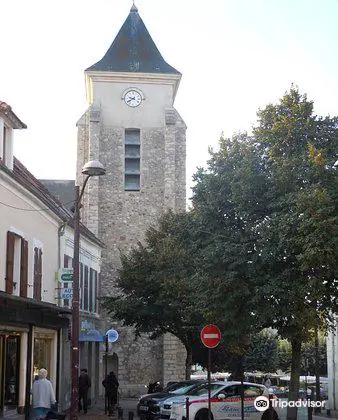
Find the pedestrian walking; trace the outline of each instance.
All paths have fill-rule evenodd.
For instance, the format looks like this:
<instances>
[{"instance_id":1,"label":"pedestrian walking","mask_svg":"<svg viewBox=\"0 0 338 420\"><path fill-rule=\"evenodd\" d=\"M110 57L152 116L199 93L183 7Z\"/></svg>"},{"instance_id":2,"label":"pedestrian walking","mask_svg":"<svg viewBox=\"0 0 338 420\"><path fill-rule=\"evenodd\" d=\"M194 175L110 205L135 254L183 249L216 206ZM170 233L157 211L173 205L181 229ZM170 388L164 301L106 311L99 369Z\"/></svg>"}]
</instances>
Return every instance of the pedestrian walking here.
<instances>
[{"instance_id":1,"label":"pedestrian walking","mask_svg":"<svg viewBox=\"0 0 338 420\"><path fill-rule=\"evenodd\" d=\"M114 410L117 403L118 397L118 391L119 383L113 371L111 371L102 382L102 384L105 388L105 393L108 404L108 412L110 413Z\"/></svg>"},{"instance_id":2,"label":"pedestrian walking","mask_svg":"<svg viewBox=\"0 0 338 420\"><path fill-rule=\"evenodd\" d=\"M47 378L48 371L43 368L38 371L38 379L34 381L33 386L32 392L33 400L33 405L34 419L37 420L44 419L51 408L51 405L56 403L55 394L53 389L52 384Z\"/></svg>"},{"instance_id":3,"label":"pedestrian walking","mask_svg":"<svg viewBox=\"0 0 338 420\"><path fill-rule=\"evenodd\" d=\"M80 412L83 407L84 413L87 413L88 407L88 393L89 389L91 386L91 380L87 372L87 368L82 368L81 371L79 378L79 400L78 411Z\"/></svg>"}]
</instances>

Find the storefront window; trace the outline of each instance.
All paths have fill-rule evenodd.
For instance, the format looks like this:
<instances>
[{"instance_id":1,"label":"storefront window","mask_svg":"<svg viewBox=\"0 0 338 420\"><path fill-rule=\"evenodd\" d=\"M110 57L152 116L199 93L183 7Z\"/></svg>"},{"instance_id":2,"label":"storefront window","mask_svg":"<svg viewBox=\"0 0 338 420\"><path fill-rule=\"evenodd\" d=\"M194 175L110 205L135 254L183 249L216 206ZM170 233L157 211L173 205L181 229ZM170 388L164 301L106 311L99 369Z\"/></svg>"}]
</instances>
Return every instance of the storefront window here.
<instances>
[{"instance_id":1,"label":"storefront window","mask_svg":"<svg viewBox=\"0 0 338 420\"><path fill-rule=\"evenodd\" d=\"M4 401L5 405L9 406L13 406L17 405L18 399L18 372L19 350L19 337L11 335L6 337L5 360L5 396Z\"/></svg>"},{"instance_id":2,"label":"storefront window","mask_svg":"<svg viewBox=\"0 0 338 420\"><path fill-rule=\"evenodd\" d=\"M37 375L39 369L43 368L47 369L47 370L50 375L51 367L52 342L52 338L46 337L35 337L34 342L34 375Z\"/></svg>"}]
</instances>

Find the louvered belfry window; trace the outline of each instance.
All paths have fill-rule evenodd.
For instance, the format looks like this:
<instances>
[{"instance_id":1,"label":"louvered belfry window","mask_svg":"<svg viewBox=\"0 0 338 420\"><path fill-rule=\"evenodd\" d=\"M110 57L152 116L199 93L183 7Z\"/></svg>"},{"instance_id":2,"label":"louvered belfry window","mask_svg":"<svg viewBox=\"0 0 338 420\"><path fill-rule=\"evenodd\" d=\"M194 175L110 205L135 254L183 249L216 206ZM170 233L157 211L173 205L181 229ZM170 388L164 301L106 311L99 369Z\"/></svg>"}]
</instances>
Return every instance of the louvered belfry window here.
<instances>
[{"instance_id":1,"label":"louvered belfry window","mask_svg":"<svg viewBox=\"0 0 338 420\"><path fill-rule=\"evenodd\" d=\"M126 129L125 132L125 191L140 191L140 148L141 147L140 140L140 129Z\"/></svg>"}]
</instances>

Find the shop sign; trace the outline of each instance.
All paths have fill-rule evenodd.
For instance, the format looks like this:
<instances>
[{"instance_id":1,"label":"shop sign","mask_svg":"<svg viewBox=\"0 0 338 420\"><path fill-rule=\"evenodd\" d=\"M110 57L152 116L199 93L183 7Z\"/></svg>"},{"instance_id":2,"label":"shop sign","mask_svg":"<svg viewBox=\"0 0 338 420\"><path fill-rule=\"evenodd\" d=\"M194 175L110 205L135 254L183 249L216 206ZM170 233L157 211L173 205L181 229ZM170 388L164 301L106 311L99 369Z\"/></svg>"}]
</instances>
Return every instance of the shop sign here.
<instances>
[{"instance_id":1,"label":"shop sign","mask_svg":"<svg viewBox=\"0 0 338 420\"><path fill-rule=\"evenodd\" d=\"M73 268L62 268L58 270L57 275L57 280L68 283L73 281Z\"/></svg>"},{"instance_id":2,"label":"shop sign","mask_svg":"<svg viewBox=\"0 0 338 420\"><path fill-rule=\"evenodd\" d=\"M71 288L61 288L60 291L61 299L66 299L71 300L73 297L73 289Z\"/></svg>"}]
</instances>

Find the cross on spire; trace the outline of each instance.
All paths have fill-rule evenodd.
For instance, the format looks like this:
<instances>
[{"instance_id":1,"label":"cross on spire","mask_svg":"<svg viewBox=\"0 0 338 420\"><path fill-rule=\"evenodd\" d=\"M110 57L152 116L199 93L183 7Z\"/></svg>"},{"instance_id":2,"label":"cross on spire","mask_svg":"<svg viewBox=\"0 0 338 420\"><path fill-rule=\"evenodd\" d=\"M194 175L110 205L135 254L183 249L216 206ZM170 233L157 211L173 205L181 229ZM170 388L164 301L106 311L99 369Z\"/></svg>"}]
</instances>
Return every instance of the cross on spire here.
<instances>
[{"instance_id":1,"label":"cross on spire","mask_svg":"<svg viewBox=\"0 0 338 420\"><path fill-rule=\"evenodd\" d=\"M133 0L133 2L132 6L130 10L132 13L132 11L137 12L138 12L138 10L135 4L135 0Z\"/></svg>"}]
</instances>

